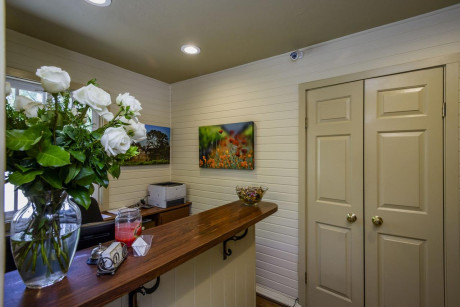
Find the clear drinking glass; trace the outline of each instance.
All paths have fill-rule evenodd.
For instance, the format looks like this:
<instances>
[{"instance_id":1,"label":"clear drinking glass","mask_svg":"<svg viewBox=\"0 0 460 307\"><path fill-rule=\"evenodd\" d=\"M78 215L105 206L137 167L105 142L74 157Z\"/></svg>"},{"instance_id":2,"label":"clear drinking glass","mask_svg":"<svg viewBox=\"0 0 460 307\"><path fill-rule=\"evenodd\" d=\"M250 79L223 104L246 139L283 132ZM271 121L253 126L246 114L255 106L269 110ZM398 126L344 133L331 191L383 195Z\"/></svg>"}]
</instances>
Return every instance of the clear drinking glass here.
<instances>
[{"instance_id":1,"label":"clear drinking glass","mask_svg":"<svg viewBox=\"0 0 460 307\"><path fill-rule=\"evenodd\" d=\"M115 220L115 240L124 243L129 247L130 247L137 237L141 236L142 230L142 217L138 208L126 208L119 211Z\"/></svg>"}]
</instances>

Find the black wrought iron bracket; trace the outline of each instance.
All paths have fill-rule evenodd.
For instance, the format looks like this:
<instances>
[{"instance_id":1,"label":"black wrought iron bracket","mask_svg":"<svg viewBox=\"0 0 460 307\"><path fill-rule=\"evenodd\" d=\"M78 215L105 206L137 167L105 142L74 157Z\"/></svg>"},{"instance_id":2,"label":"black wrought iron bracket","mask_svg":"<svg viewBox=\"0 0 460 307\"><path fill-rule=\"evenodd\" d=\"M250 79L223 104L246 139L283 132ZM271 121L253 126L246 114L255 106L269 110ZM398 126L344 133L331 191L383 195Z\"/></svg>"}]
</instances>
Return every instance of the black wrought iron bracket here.
<instances>
[{"instance_id":1,"label":"black wrought iron bracket","mask_svg":"<svg viewBox=\"0 0 460 307\"><path fill-rule=\"evenodd\" d=\"M143 295L144 296L147 294L151 294L157 290L160 284L160 277L157 277L156 280L155 284L150 288L143 286L140 287L135 290L131 291L129 294L129 307L137 307L137 299L135 299L136 294L139 293Z\"/></svg>"},{"instance_id":2,"label":"black wrought iron bracket","mask_svg":"<svg viewBox=\"0 0 460 307\"><path fill-rule=\"evenodd\" d=\"M223 260L226 260L228 256L229 256L232 254L232 250L229 248L227 248L227 244L229 240L237 241L242 239L247 235L248 231L248 229L246 229L243 234L239 236L235 235L228 239L223 242Z\"/></svg>"}]
</instances>

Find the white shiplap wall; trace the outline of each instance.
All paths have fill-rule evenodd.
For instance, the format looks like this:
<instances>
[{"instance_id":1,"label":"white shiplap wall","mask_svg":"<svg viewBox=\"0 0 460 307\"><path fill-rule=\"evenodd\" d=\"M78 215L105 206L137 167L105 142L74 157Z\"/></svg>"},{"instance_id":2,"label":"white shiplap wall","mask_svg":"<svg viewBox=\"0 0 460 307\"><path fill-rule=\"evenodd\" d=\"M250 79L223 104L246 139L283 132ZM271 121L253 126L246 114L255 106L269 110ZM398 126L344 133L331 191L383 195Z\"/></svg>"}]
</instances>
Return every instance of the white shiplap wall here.
<instances>
[{"instance_id":1,"label":"white shiplap wall","mask_svg":"<svg viewBox=\"0 0 460 307\"><path fill-rule=\"evenodd\" d=\"M257 267L257 283L282 292L295 298L298 294L297 264L298 260L298 207L306 205L298 203L299 186L298 181L298 113L299 109L298 85L302 83L459 52L460 48L460 6L456 5L447 9L352 35L314 46L305 50L303 59L292 63L287 54L181 82L172 85L172 123L174 138L172 144L172 180L188 183L188 199L193 202L193 212L199 212L237 199L234 189L235 185L254 183L266 185L270 188L264 199L278 203L279 209L276 214L257 224L256 233ZM255 121L255 148L256 170L250 171L200 169L198 165L198 126L238 122Z\"/></svg>"},{"instance_id":2,"label":"white shiplap wall","mask_svg":"<svg viewBox=\"0 0 460 307\"><path fill-rule=\"evenodd\" d=\"M19 33L11 30L6 30L6 66L15 68L35 73L36 69L44 65L61 67L69 73L73 82L85 85L89 79L96 78L101 87L110 93L114 103L116 96L120 93L128 92L139 100L142 104L143 109L141 113L140 121L149 124L170 127L170 85L99 60L53 45ZM120 178L116 180L111 180L108 191L104 196L104 208L115 208L135 203L146 195L148 184L156 182L166 181L170 180L170 165L160 166L123 167Z\"/></svg>"}]
</instances>

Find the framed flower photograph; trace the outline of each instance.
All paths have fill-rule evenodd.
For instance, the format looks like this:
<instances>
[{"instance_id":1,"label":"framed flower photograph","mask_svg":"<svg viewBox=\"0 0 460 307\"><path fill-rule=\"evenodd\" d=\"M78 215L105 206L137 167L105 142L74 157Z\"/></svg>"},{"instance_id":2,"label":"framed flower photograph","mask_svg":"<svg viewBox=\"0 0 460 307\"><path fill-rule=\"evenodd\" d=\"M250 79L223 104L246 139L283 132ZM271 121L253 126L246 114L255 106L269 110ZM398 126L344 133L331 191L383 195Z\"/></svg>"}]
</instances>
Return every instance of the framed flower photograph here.
<instances>
[{"instance_id":1,"label":"framed flower photograph","mask_svg":"<svg viewBox=\"0 0 460 307\"><path fill-rule=\"evenodd\" d=\"M235 123L199 127L199 164L200 168L231 169L254 170L254 122L241 122Z\"/></svg>"},{"instance_id":2,"label":"framed flower photograph","mask_svg":"<svg viewBox=\"0 0 460 307\"><path fill-rule=\"evenodd\" d=\"M139 155L136 156L124 162L124 166L146 165L170 164L170 127L165 127L150 125L145 124L146 134L146 139L142 141L138 142L132 142L133 145L138 147Z\"/></svg>"}]
</instances>

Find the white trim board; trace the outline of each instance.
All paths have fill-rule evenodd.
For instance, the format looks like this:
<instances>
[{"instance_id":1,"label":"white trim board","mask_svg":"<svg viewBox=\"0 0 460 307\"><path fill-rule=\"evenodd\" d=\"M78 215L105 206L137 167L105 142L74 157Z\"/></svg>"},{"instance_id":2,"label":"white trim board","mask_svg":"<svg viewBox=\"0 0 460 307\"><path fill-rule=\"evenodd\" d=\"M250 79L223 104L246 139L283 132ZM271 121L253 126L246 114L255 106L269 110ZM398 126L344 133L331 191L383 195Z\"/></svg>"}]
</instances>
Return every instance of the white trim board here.
<instances>
[{"instance_id":1,"label":"white trim board","mask_svg":"<svg viewBox=\"0 0 460 307\"><path fill-rule=\"evenodd\" d=\"M265 286L258 284L256 284L256 293L260 295L268 298L281 304L288 306L302 307L297 301L297 299L287 295L283 293Z\"/></svg>"}]
</instances>

